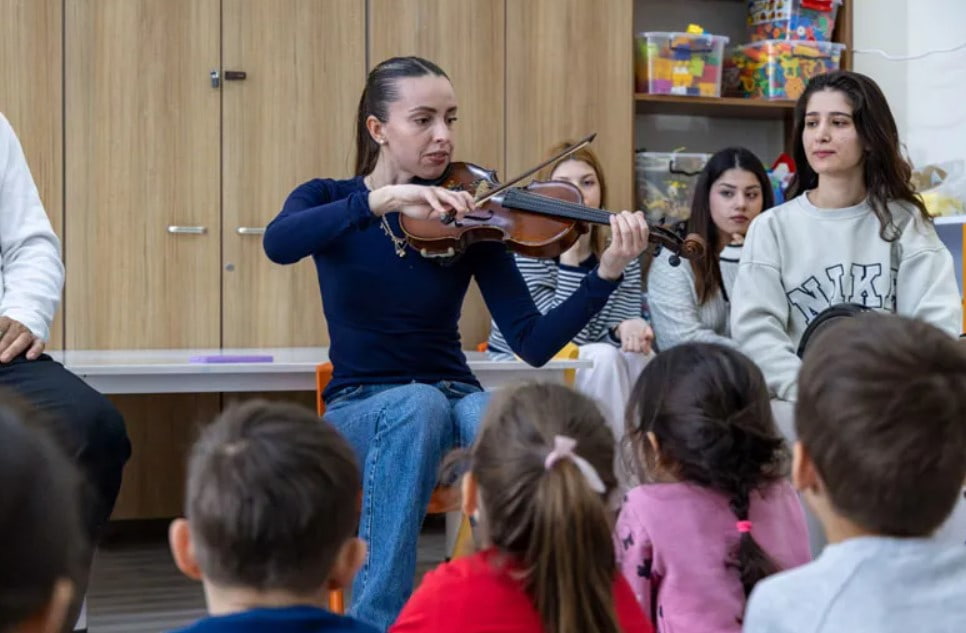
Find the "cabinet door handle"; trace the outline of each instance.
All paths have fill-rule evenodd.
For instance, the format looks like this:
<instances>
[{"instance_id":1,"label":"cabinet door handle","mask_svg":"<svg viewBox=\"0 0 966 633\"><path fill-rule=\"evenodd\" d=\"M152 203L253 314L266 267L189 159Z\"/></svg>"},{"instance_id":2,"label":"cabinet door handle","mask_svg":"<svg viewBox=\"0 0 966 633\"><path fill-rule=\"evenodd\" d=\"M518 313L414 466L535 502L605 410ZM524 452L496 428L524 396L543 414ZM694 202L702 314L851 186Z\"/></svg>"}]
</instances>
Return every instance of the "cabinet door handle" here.
<instances>
[{"instance_id":1,"label":"cabinet door handle","mask_svg":"<svg viewBox=\"0 0 966 633\"><path fill-rule=\"evenodd\" d=\"M224 70L224 81L239 81L247 79L247 73L244 71L230 70Z\"/></svg>"},{"instance_id":2,"label":"cabinet door handle","mask_svg":"<svg viewBox=\"0 0 966 633\"><path fill-rule=\"evenodd\" d=\"M171 225L167 227L167 232L171 234L197 234L195 235L205 234L207 231L206 227L202 226L185 226Z\"/></svg>"},{"instance_id":3,"label":"cabinet door handle","mask_svg":"<svg viewBox=\"0 0 966 633\"><path fill-rule=\"evenodd\" d=\"M265 227L252 227L240 226L236 228L236 232L240 235L263 235L266 231Z\"/></svg>"}]
</instances>

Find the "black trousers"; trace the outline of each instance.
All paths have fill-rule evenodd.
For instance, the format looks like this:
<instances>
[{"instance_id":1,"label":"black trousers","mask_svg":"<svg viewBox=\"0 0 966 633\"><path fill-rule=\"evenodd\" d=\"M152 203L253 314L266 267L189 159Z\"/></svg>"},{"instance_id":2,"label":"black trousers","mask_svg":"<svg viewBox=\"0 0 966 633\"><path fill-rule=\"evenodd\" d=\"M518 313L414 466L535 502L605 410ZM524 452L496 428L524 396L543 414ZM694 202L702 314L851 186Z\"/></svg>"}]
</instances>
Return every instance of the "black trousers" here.
<instances>
[{"instance_id":1,"label":"black trousers","mask_svg":"<svg viewBox=\"0 0 966 633\"><path fill-rule=\"evenodd\" d=\"M123 469L132 451L122 416L108 399L45 354L32 362L22 356L7 364L0 364L0 389L9 389L50 416L56 438L79 468L88 485L88 494L82 505L85 525L92 544L96 542L113 509L120 487Z\"/></svg>"}]
</instances>

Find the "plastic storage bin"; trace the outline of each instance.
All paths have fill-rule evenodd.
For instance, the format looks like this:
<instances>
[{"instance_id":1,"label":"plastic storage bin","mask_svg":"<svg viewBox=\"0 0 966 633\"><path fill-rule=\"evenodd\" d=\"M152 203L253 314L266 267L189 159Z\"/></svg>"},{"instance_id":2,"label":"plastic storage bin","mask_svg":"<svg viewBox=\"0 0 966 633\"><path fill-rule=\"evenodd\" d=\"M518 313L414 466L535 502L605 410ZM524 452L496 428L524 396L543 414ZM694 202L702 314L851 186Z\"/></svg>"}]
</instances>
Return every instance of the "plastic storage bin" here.
<instances>
[{"instance_id":1,"label":"plastic storage bin","mask_svg":"<svg viewBox=\"0 0 966 633\"><path fill-rule=\"evenodd\" d=\"M638 208L644 211L649 222L659 224L672 224L689 218L694 190L698 176L711 156L710 154L689 153L636 152L636 172Z\"/></svg>"},{"instance_id":2,"label":"plastic storage bin","mask_svg":"<svg viewBox=\"0 0 966 633\"><path fill-rule=\"evenodd\" d=\"M675 32L646 32L637 36L636 91L649 93L716 97L720 96L724 48L730 39L724 36Z\"/></svg>"},{"instance_id":3,"label":"plastic storage bin","mask_svg":"<svg viewBox=\"0 0 966 633\"><path fill-rule=\"evenodd\" d=\"M748 35L751 42L773 39L790 39L827 42L831 39L837 13L841 0L748 0Z\"/></svg>"},{"instance_id":4,"label":"plastic storage bin","mask_svg":"<svg viewBox=\"0 0 966 633\"><path fill-rule=\"evenodd\" d=\"M844 45L836 43L792 40L769 40L736 47L730 50L725 63L725 93L729 96L774 99L796 99L803 93L808 80L815 76L838 69Z\"/></svg>"}]
</instances>

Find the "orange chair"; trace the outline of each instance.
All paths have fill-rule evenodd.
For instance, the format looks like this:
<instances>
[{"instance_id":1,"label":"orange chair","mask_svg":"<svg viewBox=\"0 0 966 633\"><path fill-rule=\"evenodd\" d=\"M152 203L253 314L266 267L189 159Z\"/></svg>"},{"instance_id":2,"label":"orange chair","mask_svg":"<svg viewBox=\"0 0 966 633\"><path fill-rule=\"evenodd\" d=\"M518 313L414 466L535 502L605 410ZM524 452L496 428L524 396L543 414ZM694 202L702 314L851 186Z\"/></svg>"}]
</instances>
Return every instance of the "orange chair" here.
<instances>
[{"instance_id":1,"label":"orange chair","mask_svg":"<svg viewBox=\"0 0 966 633\"><path fill-rule=\"evenodd\" d=\"M453 488L437 487L434 491L427 508L427 514L443 514L458 510L460 505L459 491ZM316 366L317 409L319 416L323 418L325 411L325 405L322 395L326 387L332 378L333 366L330 361ZM467 518L463 515L453 550L452 559L463 555L471 548L470 543L472 534ZM344 595L342 589L330 590L329 597L329 609L334 613L344 613Z\"/></svg>"}]
</instances>

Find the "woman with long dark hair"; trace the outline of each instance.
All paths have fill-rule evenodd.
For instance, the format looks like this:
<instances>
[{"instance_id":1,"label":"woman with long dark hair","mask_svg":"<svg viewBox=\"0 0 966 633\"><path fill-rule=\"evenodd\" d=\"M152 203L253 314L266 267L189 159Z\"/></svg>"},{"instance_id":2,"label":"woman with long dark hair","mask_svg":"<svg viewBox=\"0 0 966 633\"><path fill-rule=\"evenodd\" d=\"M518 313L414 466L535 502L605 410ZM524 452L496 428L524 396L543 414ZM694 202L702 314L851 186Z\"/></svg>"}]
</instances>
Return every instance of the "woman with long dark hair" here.
<instances>
[{"instance_id":1,"label":"woman with long dark hair","mask_svg":"<svg viewBox=\"0 0 966 633\"><path fill-rule=\"evenodd\" d=\"M468 445L473 439L486 398L463 355L457 324L470 279L476 280L489 309L514 352L532 365L543 365L581 330L619 285L625 267L639 256L647 244L648 230L642 213L616 213L611 222L613 241L571 297L543 316L537 309L509 251L499 242L474 243L459 259L444 263L420 256L401 236L400 214L418 218L463 217L474 205L470 194L434 186L451 163L458 100L444 71L426 59L408 57L387 59L371 70L359 104L356 123L356 175L350 179L314 179L295 188L265 232L264 249L271 260L289 265L311 256L316 267L331 341L329 353L334 375L324 394L327 418L355 447L364 474L359 535L369 544L369 554L354 583L350 614L385 630L401 609L413 586L419 529L436 480L440 458L454 445Z\"/></svg>"},{"instance_id":2,"label":"woman with long dark hair","mask_svg":"<svg viewBox=\"0 0 966 633\"><path fill-rule=\"evenodd\" d=\"M962 330L962 307L951 255L939 238L928 211L910 183L911 167L901 154L898 130L885 96L873 80L856 72L838 71L812 78L795 107L794 155L797 171L789 192L790 201L764 214L752 226L746 238L732 299L731 328L738 345L762 368L772 396L780 401L796 401L797 376L801 361L795 352L808 325L820 314L835 304L848 303L925 320L956 337ZM789 432L790 406L784 406L779 424Z\"/></svg>"},{"instance_id":3,"label":"woman with long dark hair","mask_svg":"<svg viewBox=\"0 0 966 633\"><path fill-rule=\"evenodd\" d=\"M773 195L768 176L760 160L750 151L741 147L729 147L714 154L699 174L686 232L700 235L713 250L711 256L689 261L690 265L671 266L668 254L659 254L651 265L648 278L648 297L652 321L658 346L665 349L687 342L712 342L732 346L729 324L730 297L738 267L742 241L752 221L761 213L773 206Z\"/></svg>"}]
</instances>

